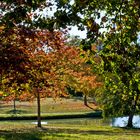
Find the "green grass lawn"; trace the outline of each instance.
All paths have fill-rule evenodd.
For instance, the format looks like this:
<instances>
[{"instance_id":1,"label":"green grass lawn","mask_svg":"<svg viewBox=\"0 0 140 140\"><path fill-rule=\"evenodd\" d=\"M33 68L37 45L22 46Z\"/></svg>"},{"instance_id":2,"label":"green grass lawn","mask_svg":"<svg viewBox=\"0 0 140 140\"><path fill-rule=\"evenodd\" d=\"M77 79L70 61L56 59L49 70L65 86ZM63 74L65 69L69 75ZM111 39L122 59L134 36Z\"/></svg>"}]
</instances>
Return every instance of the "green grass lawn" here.
<instances>
[{"instance_id":1,"label":"green grass lawn","mask_svg":"<svg viewBox=\"0 0 140 140\"><path fill-rule=\"evenodd\" d=\"M98 108L93 102L91 98L89 100L88 105L89 105L88 107L84 105L83 100L83 98L78 97L80 98L62 98L55 100L51 98L42 99L41 102L41 115L42 119L48 119L59 118L84 117L88 117L94 114L94 116L101 116L101 113L99 112L95 113ZM0 120L7 120L11 119L12 120L14 119L19 120L19 119L23 120L27 119L26 120L36 119L37 115L37 108L36 101L30 102L22 102L16 101L16 113L14 113L13 108L13 102L10 102L6 103L1 101L0 104Z\"/></svg>"},{"instance_id":2,"label":"green grass lawn","mask_svg":"<svg viewBox=\"0 0 140 140\"><path fill-rule=\"evenodd\" d=\"M42 114L47 113L62 113L79 112L86 112L90 111L95 110L98 108L90 101L92 101L90 98L89 107L85 106L83 103L83 99L81 98L72 98L68 99L66 98L62 98L55 100L51 98L41 99L41 112ZM16 105L17 113L20 114L36 114L37 110L36 101L30 102L22 102L16 101ZM10 102L6 103L1 101L0 104L0 114L13 114L13 102Z\"/></svg>"},{"instance_id":3,"label":"green grass lawn","mask_svg":"<svg viewBox=\"0 0 140 140\"><path fill-rule=\"evenodd\" d=\"M30 122L28 121L14 122L10 122L4 121L6 122L0 122L0 140L139 140L140 138L140 130L138 129L133 129L117 128L105 125L101 125L100 122L93 120L89 120L89 122L84 121L86 120L81 120L81 122L85 122L81 124L79 119L74 121L71 119L68 120L61 120L57 121L55 120L45 125L44 124L42 129L36 128L36 126Z\"/></svg>"},{"instance_id":4,"label":"green grass lawn","mask_svg":"<svg viewBox=\"0 0 140 140\"><path fill-rule=\"evenodd\" d=\"M0 140L139 140L140 138L140 129L133 129L117 128L109 126L109 122L105 123L101 121L104 121L100 119L87 119L87 121L84 117L84 119L77 119L51 120L47 120L48 124L42 125L44 126L40 129L36 127L36 124L32 124L32 121L27 120L23 121L0 121ZM89 104L90 108L83 105L83 100L80 98L66 99L64 98L55 102L52 98L48 98L44 100L42 100L42 115L47 113L48 114L71 113L70 114L76 113L91 112L97 109L99 109L92 103L92 99ZM22 114L27 115L36 114L36 103L35 101L33 102L17 102L16 104L18 112L21 116ZM13 105L13 103L2 103L1 101L0 106L0 115L12 115Z\"/></svg>"}]
</instances>

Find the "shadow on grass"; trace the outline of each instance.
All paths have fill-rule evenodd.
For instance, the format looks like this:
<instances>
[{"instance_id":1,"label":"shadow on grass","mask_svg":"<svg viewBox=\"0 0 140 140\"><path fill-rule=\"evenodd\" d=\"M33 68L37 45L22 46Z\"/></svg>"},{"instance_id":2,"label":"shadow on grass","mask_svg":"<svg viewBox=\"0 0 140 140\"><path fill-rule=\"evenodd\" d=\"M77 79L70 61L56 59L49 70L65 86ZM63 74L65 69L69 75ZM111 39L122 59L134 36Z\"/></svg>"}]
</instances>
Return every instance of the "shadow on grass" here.
<instances>
[{"instance_id":1,"label":"shadow on grass","mask_svg":"<svg viewBox=\"0 0 140 140\"><path fill-rule=\"evenodd\" d=\"M138 134L139 136L140 134L140 129L134 129L136 128L132 129L129 129L125 128L118 130L114 130L113 128L108 130L86 130L70 129L56 128L54 129L48 129L48 132L52 133L53 135L53 133L57 134L62 133L73 134L77 134L86 135L84 134L92 135L90 134L95 135L93 134L97 135L112 136L128 135L134 136Z\"/></svg>"},{"instance_id":2,"label":"shadow on grass","mask_svg":"<svg viewBox=\"0 0 140 140\"><path fill-rule=\"evenodd\" d=\"M83 101L83 97L73 97L72 99L75 101Z\"/></svg>"},{"instance_id":3,"label":"shadow on grass","mask_svg":"<svg viewBox=\"0 0 140 140\"><path fill-rule=\"evenodd\" d=\"M23 114L29 112L24 110L19 110L15 109L17 110L12 109L12 110L5 112L8 114Z\"/></svg>"},{"instance_id":4,"label":"shadow on grass","mask_svg":"<svg viewBox=\"0 0 140 140\"><path fill-rule=\"evenodd\" d=\"M34 132L28 131L30 132L24 132L10 131L0 131L0 140L2 139L3 140L41 140L42 135L40 134L42 133L36 132L32 131Z\"/></svg>"},{"instance_id":5,"label":"shadow on grass","mask_svg":"<svg viewBox=\"0 0 140 140\"><path fill-rule=\"evenodd\" d=\"M24 129L17 129L6 131L0 130L0 140L2 139L3 140L41 140L42 138L46 138L46 139L50 137L53 138L53 137L57 138L61 138L62 139L68 137L77 138L81 135L95 135L112 136L116 136L125 135L129 136L129 135L133 136L134 135L139 134L140 130L139 128L138 131L135 131L135 128L133 132L132 128L131 131L127 130L123 131L123 129L117 130L112 129L106 130L83 130L75 129L69 128L71 129L66 128L62 128L56 127L52 128L46 127L44 128ZM73 135L74 133L74 137Z\"/></svg>"}]
</instances>

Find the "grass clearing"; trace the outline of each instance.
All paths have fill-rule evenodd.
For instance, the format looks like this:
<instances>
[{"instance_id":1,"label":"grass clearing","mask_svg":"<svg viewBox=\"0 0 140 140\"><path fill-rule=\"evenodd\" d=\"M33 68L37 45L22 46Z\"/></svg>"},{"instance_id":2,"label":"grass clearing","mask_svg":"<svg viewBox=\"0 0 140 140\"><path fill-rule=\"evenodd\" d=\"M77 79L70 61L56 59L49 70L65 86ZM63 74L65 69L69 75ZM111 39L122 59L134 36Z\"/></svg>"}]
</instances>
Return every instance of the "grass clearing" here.
<instances>
[{"instance_id":1,"label":"grass clearing","mask_svg":"<svg viewBox=\"0 0 140 140\"><path fill-rule=\"evenodd\" d=\"M83 102L83 98L81 97L77 98L62 98L55 100L51 98L46 98L41 100L41 112L42 114L47 113L62 113L79 112L89 112L97 109L97 106L94 105L93 102L90 101L89 103L89 107L85 106ZM17 113L20 114L36 114L37 107L36 100L32 102L22 102L16 101L16 105ZM13 102L7 102L9 103L1 102L0 103L0 114L13 114Z\"/></svg>"},{"instance_id":2,"label":"grass clearing","mask_svg":"<svg viewBox=\"0 0 140 140\"><path fill-rule=\"evenodd\" d=\"M0 121L0 140L78 140L131 140L139 140L140 138L140 129L130 129L118 128L109 126L109 122L104 122L104 120L100 119L89 119L83 118L85 119L69 119L51 120L47 120L48 124L44 124L42 128L41 129L37 128L35 124L32 123L33 119L32 121L27 120L23 121ZM75 113L92 112L98 108L91 102L89 104L91 108L89 108L83 105L83 101L81 98L65 99L65 98L55 102L50 98L46 98L48 99L42 100L42 115L46 114L50 115L54 114L58 115L59 114L70 114ZM23 114L28 116L36 114L36 103L35 101L30 103L28 102L16 102L18 112L18 115L23 115ZM7 104L5 103L0 103L0 110L1 116L10 115L8 116L12 115L12 112L8 112L13 109L13 105L12 102Z\"/></svg>"},{"instance_id":3,"label":"grass clearing","mask_svg":"<svg viewBox=\"0 0 140 140\"><path fill-rule=\"evenodd\" d=\"M56 100L55 100L51 98L46 98L41 100L41 113L42 119L51 118L49 119L60 118L65 118L82 117L89 116L97 110L97 106L92 102L92 99L89 99L89 107L85 106L82 97L78 97L80 98L60 98ZM27 120L36 119L37 117L37 107L36 100L32 102L22 102L16 101L16 114L13 107L13 102L7 102L9 103L1 102L0 103L0 120L6 120L4 119L11 120L15 119L20 120L18 119ZM98 113L97 115L99 116Z\"/></svg>"},{"instance_id":4,"label":"grass clearing","mask_svg":"<svg viewBox=\"0 0 140 140\"><path fill-rule=\"evenodd\" d=\"M93 124L93 123L89 125L81 124L68 123L64 121L63 122L58 122L53 124L43 125L43 127L42 129L36 128L36 127L33 123L32 125L26 122L22 123L15 122L14 124L11 122L7 123L9 122L0 123L0 140L46 140L78 140L76 139L83 140L129 140L139 140L140 138L140 129L130 129L118 128L107 126L99 126L99 124L98 123L94 125Z\"/></svg>"}]
</instances>

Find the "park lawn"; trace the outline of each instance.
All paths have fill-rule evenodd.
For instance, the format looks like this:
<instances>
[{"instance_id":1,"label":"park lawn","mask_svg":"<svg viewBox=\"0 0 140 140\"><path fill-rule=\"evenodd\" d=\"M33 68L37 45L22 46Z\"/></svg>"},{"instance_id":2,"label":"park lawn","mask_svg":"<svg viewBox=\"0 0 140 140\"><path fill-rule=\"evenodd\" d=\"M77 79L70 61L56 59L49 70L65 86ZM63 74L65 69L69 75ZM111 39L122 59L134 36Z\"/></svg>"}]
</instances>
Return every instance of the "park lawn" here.
<instances>
[{"instance_id":1,"label":"park lawn","mask_svg":"<svg viewBox=\"0 0 140 140\"><path fill-rule=\"evenodd\" d=\"M35 124L31 124L31 121L26 120L24 121L0 121L0 140L78 140L131 140L139 140L140 138L140 129L130 129L118 128L112 127L108 125L99 125L101 124L97 122L99 121L95 121L87 123L89 124L77 122L79 123L71 123L71 119L66 119L68 120L64 121L53 120L51 121L55 123L48 123L47 125L43 125L43 128L37 128ZM97 109L97 108L91 101L89 104L90 108L83 105L83 100L80 98L76 98L70 99L62 98L61 100L57 100L55 103L52 98L48 98L44 100L42 100L42 112L45 113L69 113L86 112L90 112ZM19 112L19 113L28 115L36 113L36 103L35 101L33 102L17 102L17 108ZM4 115L6 114L8 115L12 109L12 103L1 103L0 105L1 109L0 113ZM83 121L81 118L81 122Z\"/></svg>"},{"instance_id":2,"label":"park lawn","mask_svg":"<svg viewBox=\"0 0 140 140\"><path fill-rule=\"evenodd\" d=\"M89 112L97 109L97 107L92 101L92 99L88 100L91 101L87 104L89 104L89 107L85 106L83 102L83 98L81 97L77 98L72 97L74 98L60 98L55 100L51 98L46 98L41 100L41 112L42 114L47 113L62 113L79 112ZM31 102L23 102L16 101L16 105L17 113L20 114L36 114L37 110L37 107L36 100L35 100ZM0 114L12 114L13 112L13 102L7 102L9 103L3 102L1 100L0 105Z\"/></svg>"},{"instance_id":3,"label":"park lawn","mask_svg":"<svg viewBox=\"0 0 140 140\"><path fill-rule=\"evenodd\" d=\"M41 129L36 127L36 125L25 123L27 122L23 123L15 122L13 125L13 122L2 122L4 123L0 123L0 140L139 140L140 138L140 129L133 129L117 128L109 126L101 126L95 123L95 125L91 124L88 125L80 124L61 123L59 125L59 123L51 125L50 124L44 125L43 126Z\"/></svg>"}]
</instances>

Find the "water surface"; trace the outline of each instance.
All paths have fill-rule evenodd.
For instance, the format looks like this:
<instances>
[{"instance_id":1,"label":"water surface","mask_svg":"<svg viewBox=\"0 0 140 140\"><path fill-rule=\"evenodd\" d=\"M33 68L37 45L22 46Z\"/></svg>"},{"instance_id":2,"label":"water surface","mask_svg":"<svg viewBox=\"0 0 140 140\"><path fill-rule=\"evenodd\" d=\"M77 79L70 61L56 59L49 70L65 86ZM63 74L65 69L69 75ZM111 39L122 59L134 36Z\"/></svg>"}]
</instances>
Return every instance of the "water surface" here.
<instances>
[{"instance_id":1,"label":"water surface","mask_svg":"<svg viewBox=\"0 0 140 140\"><path fill-rule=\"evenodd\" d=\"M113 118L112 121L111 126L122 127L126 127L128 121L128 117L119 117L117 118ZM137 128L140 128L140 116L139 115L135 115L133 119L133 126Z\"/></svg>"},{"instance_id":2,"label":"water surface","mask_svg":"<svg viewBox=\"0 0 140 140\"><path fill-rule=\"evenodd\" d=\"M106 120L99 118L100 119L96 118L81 118L65 119L58 119L46 120L42 120L42 125L53 125L51 126L59 124L61 125L65 124L70 125L77 125L81 126L79 125L88 126L86 125L93 126L91 125L98 126L110 126L121 127L125 127L127 125L128 117L117 117L119 118L107 119ZM3 124L7 125L12 124L10 125L22 124L26 125L31 124L31 125L33 124L37 124L37 121L35 120L16 120L18 121L14 120L16 121L0 121L0 125L4 125ZM137 116L134 116L133 121L133 126L137 128L140 128L140 117L139 115L135 115Z\"/></svg>"}]
</instances>

